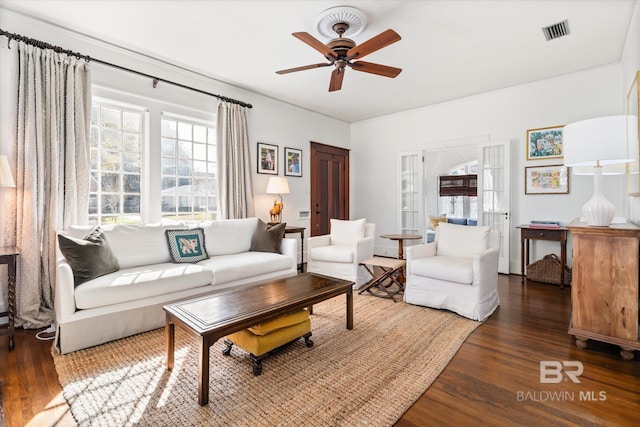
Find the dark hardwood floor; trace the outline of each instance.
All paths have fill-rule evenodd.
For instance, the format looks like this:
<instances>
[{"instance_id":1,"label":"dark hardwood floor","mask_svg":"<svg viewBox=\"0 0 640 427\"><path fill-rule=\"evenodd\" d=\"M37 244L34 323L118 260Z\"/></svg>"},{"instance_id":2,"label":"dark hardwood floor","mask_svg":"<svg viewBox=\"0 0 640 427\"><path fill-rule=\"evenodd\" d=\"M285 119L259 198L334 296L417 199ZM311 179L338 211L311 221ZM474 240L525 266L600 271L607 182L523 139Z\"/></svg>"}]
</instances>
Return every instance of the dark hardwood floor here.
<instances>
[{"instance_id":1,"label":"dark hardwood floor","mask_svg":"<svg viewBox=\"0 0 640 427\"><path fill-rule=\"evenodd\" d=\"M633 361L622 361L617 347L589 341L589 349L583 350L576 347L572 338L567 332L570 315L570 289L560 289L554 286L531 283L522 287L519 276L500 276L499 291L502 305L486 322L473 332L437 380L404 415L396 425L402 427L421 426L512 425L543 426L577 425L640 426L640 356L637 351ZM5 426L75 425L61 392L50 353L51 342L36 341L34 330L21 330L17 333L15 351L8 352L8 338L0 336L0 380ZM556 384L540 384L540 361L580 361L584 368L579 384L567 379Z\"/></svg>"}]
</instances>

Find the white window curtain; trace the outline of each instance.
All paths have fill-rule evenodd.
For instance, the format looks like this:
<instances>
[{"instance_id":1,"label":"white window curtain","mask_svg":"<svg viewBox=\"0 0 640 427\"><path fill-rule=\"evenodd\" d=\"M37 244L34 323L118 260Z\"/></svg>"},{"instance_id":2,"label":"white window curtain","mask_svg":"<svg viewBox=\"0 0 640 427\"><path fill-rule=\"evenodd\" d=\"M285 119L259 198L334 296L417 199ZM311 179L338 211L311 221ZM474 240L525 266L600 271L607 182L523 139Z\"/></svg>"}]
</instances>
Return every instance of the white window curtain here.
<instances>
[{"instance_id":1,"label":"white window curtain","mask_svg":"<svg viewBox=\"0 0 640 427\"><path fill-rule=\"evenodd\" d=\"M236 104L222 101L218 104L217 121L217 145L218 194L219 202L218 213L220 219L246 218L254 216L252 179L247 121L247 108Z\"/></svg>"},{"instance_id":2,"label":"white window curtain","mask_svg":"<svg viewBox=\"0 0 640 427\"><path fill-rule=\"evenodd\" d=\"M74 224L86 224L89 186L89 144L91 101L91 75L88 63L84 60L46 49L42 49L20 42L18 52L18 96L16 204L15 208L16 242L21 251L18 272L16 325L26 328L38 328L50 325L54 319L54 295L56 256L56 231Z\"/></svg>"}]
</instances>

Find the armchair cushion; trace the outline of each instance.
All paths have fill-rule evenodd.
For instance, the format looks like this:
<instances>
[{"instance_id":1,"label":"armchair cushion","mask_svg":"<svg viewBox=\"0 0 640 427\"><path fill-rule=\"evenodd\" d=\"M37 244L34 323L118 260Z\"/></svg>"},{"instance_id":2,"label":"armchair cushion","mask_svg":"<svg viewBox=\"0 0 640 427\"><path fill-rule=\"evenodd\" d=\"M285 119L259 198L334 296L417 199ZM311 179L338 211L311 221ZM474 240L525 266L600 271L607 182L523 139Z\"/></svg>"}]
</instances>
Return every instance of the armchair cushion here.
<instances>
[{"instance_id":1,"label":"armchair cushion","mask_svg":"<svg viewBox=\"0 0 640 427\"><path fill-rule=\"evenodd\" d=\"M437 256L471 257L475 254L483 251L488 248L489 233L490 227L486 226L482 226L470 227L443 222L438 226L437 245Z\"/></svg>"},{"instance_id":2,"label":"armchair cushion","mask_svg":"<svg viewBox=\"0 0 640 427\"><path fill-rule=\"evenodd\" d=\"M318 261L348 263L352 263L354 259L353 245L332 245L328 246L324 246L311 249L309 255L310 259Z\"/></svg>"},{"instance_id":3,"label":"armchair cushion","mask_svg":"<svg viewBox=\"0 0 640 427\"><path fill-rule=\"evenodd\" d=\"M330 235L331 245L349 245L357 242L365 237L365 226L366 220L365 218L357 220L346 220L330 219Z\"/></svg>"},{"instance_id":4,"label":"armchair cushion","mask_svg":"<svg viewBox=\"0 0 640 427\"><path fill-rule=\"evenodd\" d=\"M466 258L446 256L436 256L417 259L411 263L411 273L420 276L425 276L444 281L471 285L474 277L473 266L473 258Z\"/></svg>"}]
</instances>

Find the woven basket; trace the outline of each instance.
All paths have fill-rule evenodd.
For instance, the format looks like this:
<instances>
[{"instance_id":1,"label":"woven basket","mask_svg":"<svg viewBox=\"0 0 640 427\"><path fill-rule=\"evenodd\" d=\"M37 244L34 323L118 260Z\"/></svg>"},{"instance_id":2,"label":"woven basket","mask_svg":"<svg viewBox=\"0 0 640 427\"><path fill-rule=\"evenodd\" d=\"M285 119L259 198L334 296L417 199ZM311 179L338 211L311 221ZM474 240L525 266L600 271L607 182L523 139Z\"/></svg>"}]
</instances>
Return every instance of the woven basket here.
<instances>
[{"instance_id":1,"label":"woven basket","mask_svg":"<svg viewBox=\"0 0 640 427\"><path fill-rule=\"evenodd\" d=\"M558 285L561 284L562 263L556 254L549 254L544 256L541 260L535 262L527 266L526 271L527 280ZM571 282L571 268L564 266L565 271L564 278L564 285L568 286Z\"/></svg>"}]
</instances>

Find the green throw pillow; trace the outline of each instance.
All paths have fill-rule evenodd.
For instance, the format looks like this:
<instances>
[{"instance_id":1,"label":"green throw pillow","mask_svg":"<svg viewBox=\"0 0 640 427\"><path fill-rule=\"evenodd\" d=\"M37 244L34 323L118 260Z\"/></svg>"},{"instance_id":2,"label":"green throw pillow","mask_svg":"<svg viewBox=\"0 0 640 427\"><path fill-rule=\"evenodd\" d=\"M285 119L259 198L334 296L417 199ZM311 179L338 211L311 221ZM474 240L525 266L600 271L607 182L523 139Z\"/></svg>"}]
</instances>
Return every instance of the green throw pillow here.
<instances>
[{"instance_id":1,"label":"green throw pillow","mask_svg":"<svg viewBox=\"0 0 640 427\"><path fill-rule=\"evenodd\" d=\"M268 225L259 219L257 226L252 239L250 251L280 253L280 246L285 233L286 223L282 223L274 225Z\"/></svg>"},{"instance_id":2,"label":"green throw pillow","mask_svg":"<svg viewBox=\"0 0 640 427\"><path fill-rule=\"evenodd\" d=\"M58 241L60 250L72 269L74 277L74 281L75 287L94 278L119 270L118 260L113 253L102 230L98 226L94 230L82 239L75 238L63 235L58 235Z\"/></svg>"},{"instance_id":3,"label":"green throw pillow","mask_svg":"<svg viewBox=\"0 0 640 427\"><path fill-rule=\"evenodd\" d=\"M176 263L195 263L209 258L204 243L204 232L203 228L195 228L191 229L170 229L165 231L172 259Z\"/></svg>"}]
</instances>

